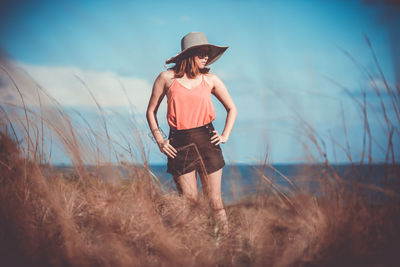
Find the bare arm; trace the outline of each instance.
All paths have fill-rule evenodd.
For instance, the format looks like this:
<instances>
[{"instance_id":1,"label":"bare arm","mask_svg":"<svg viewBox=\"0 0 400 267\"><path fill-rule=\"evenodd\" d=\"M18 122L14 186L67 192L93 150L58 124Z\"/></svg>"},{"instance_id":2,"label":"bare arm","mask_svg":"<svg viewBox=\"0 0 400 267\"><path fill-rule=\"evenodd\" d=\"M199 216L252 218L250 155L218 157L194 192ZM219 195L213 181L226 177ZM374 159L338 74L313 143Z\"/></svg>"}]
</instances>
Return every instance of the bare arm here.
<instances>
[{"instance_id":1,"label":"bare arm","mask_svg":"<svg viewBox=\"0 0 400 267\"><path fill-rule=\"evenodd\" d=\"M169 144L169 140L164 140L163 136L159 130L158 131L159 127L157 119L157 113L159 106L163 99L165 95L165 90L167 78L165 72L162 72L156 79L153 85L152 94L149 101L146 114L147 120L151 131L159 147L161 152L169 156L174 157L176 156L176 150Z\"/></svg>"},{"instance_id":2,"label":"bare arm","mask_svg":"<svg viewBox=\"0 0 400 267\"><path fill-rule=\"evenodd\" d=\"M226 87L222 81L221 81L217 75L213 75L212 80L213 78L214 87L212 91L212 92L223 105L227 111L227 115L225 125L223 132L221 136L222 138L221 142L224 143L228 140L235 122L237 115L237 111L236 106L231 97ZM216 145L219 143L217 141Z\"/></svg>"}]
</instances>

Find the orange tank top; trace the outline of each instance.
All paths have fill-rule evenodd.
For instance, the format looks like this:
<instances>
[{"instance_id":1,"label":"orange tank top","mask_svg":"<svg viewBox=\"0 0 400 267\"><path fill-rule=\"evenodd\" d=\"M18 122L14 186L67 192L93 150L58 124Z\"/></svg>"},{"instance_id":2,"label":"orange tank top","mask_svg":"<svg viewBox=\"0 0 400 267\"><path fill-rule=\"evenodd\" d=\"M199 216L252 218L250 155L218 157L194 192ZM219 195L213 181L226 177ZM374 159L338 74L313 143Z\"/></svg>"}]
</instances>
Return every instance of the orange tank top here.
<instances>
[{"instance_id":1,"label":"orange tank top","mask_svg":"<svg viewBox=\"0 0 400 267\"><path fill-rule=\"evenodd\" d=\"M194 128L202 126L211 122L215 119L215 112L211 97L211 87L204 79L204 75L202 75L202 80L200 84L191 89L184 86L175 79L172 83L167 93L167 120L170 127L180 130Z\"/></svg>"}]
</instances>

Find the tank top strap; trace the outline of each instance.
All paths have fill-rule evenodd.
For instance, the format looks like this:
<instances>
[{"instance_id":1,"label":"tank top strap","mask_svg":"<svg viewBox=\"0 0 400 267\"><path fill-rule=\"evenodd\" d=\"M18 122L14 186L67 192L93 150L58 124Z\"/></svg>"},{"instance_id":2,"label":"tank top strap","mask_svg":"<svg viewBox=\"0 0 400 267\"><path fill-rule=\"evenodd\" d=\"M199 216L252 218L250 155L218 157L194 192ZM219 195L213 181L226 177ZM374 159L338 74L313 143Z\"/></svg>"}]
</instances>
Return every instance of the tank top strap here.
<instances>
[{"instance_id":1,"label":"tank top strap","mask_svg":"<svg viewBox=\"0 0 400 267\"><path fill-rule=\"evenodd\" d=\"M174 85L176 83L176 79L175 76L172 80L171 84L170 85L165 91L166 95Z\"/></svg>"}]
</instances>

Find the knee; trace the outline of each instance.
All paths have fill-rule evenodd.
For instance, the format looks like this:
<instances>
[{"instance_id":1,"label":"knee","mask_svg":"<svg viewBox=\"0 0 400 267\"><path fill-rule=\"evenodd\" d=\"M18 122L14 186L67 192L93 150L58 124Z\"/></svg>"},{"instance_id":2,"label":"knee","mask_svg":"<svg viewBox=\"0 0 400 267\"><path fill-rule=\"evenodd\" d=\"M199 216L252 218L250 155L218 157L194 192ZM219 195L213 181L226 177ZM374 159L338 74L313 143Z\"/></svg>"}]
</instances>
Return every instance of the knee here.
<instances>
[{"instance_id":1,"label":"knee","mask_svg":"<svg viewBox=\"0 0 400 267\"><path fill-rule=\"evenodd\" d=\"M223 208L223 204L222 199L220 196L210 196L210 201L213 209L221 209Z\"/></svg>"}]
</instances>

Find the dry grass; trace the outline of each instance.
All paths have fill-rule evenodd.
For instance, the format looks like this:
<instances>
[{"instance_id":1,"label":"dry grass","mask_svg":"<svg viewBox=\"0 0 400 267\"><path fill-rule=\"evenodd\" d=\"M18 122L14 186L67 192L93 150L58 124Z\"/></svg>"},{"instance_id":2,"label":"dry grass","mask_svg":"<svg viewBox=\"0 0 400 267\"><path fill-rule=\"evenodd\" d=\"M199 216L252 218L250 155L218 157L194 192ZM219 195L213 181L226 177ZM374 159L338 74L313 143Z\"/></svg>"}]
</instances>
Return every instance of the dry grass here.
<instances>
[{"instance_id":1,"label":"dry grass","mask_svg":"<svg viewBox=\"0 0 400 267\"><path fill-rule=\"evenodd\" d=\"M246 266L250 265L285 266L295 265L306 266L368 266L374 263L388 265L396 263L399 257L396 251L400 243L399 225L400 221L399 200L394 197L384 205L369 203L349 190L341 192L338 187L332 187L341 198L334 198L330 195L317 198L309 194L296 193L291 196L289 203L278 195L260 194L254 198L228 205L227 210L231 230L229 235L217 244L213 231L213 220L212 213L205 200L195 203L172 193L167 193L152 182L149 175L133 176L119 185L106 183L94 175L87 177L85 183L73 177L59 177L55 171L50 171L44 176L42 167L21 157L15 144L7 135L1 134L1 156L0 221L2 232L0 239L2 261L16 265L62 265L85 266L93 265L120 266L184 265L191 266L204 265L208 266L225 265Z\"/></svg>"},{"instance_id":2,"label":"dry grass","mask_svg":"<svg viewBox=\"0 0 400 267\"><path fill-rule=\"evenodd\" d=\"M394 153L398 152L391 141L394 135L399 133L399 121L384 120L388 126L388 141L385 179L387 186L381 187L366 184L369 178L360 174L353 167L355 182L350 183L342 178L326 156L323 144L310 126L305 123L307 134L324 159L323 170L313 168L304 170L301 175L315 178L319 185L313 194L293 184L291 191L284 191L261 171L260 180L269 186L250 197L235 202L226 206L230 229L229 235L219 239L214 235L214 221L210 207L205 199L195 202L179 196L174 192L168 192L154 180L145 161L143 169L123 162L138 162L137 151L145 155L143 145L137 140L131 140L125 135L126 145L118 144L110 138L104 116L105 134L101 134L87 126L85 134L81 134L59 105L55 105L51 111L40 105L40 110L32 110L23 103L20 109L16 106L1 109L0 164L0 257L3 266L223 266L397 266L399 262L400 230L399 166L395 161ZM51 138L63 146L70 157L75 171L70 174L62 174L46 162L49 157L43 140L50 136L43 136L52 131ZM112 168L107 171L100 163L109 157L103 155L115 154L129 175L124 179ZM373 137L366 125L365 130L366 149L373 144ZM123 146L131 159L120 159L117 147ZM392 90L396 101L388 103L399 106L399 90ZM366 106L361 100L360 105L368 125ZM20 92L19 84L15 83L15 89ZM105 144L105 152L99 144ZM9 78L14 81L13 75L9 73ZM372 166L371 159L366 166Z\"/></svg>"}]
</instances>

